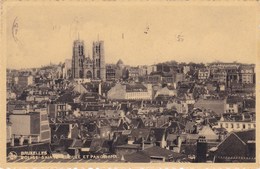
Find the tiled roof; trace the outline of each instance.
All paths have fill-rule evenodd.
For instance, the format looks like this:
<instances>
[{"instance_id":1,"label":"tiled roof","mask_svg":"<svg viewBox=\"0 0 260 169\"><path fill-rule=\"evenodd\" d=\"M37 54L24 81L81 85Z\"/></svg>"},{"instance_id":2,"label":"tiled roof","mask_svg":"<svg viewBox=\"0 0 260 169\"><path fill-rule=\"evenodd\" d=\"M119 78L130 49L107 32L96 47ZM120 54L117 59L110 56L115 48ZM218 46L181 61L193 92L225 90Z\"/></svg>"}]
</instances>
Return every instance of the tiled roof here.
<instances>
[{"instance_id":1,"label":"tiled roof","mask_svg":"<svg viewBox=\"0 0 260 169\"><path fill-rule=\"evenodd\" d=\"M75 148L79 148L83 147L83 142L79 139L74 139L72 144L71 147Z\"/></svg>"},{"instance_id":2,"label":"tiled roof","mask_svg":"<svg viewBox=\"0 0 260 169\"><path fill-rule=\"evenodd\" d=\"M94 152L98 151L102 148L105 141L105 139L101 138L94 138L91 143L90 150L90 151Z\"/></svg>"},{"instance_id":3,"label":"tiled roof","mask_svg":"<svg viewBox=\"0 0 260 169\"><path fill-rule=\"evenodd\" d=\"M165 128L151 128L148 140L150 137L154 137L156 141L162 141L164 135L166 130Z\"/></svg>"},{"instance_id":4,"label":"tiled roof","mask_svg":"<svg viewBox=\"0 0 260 169\"><path fill-rule=\"evenodd\" d=\"M256 132L254 129L253 130L243 131L238 132L234 132L234 134L240 138L245 144L249 141L256 140L255 135L256 135L255 131Z\"/></svg>"},{"instance_id":5,"label":"tiled roof","mask_svg":"<svg viewBox=\"0 0 260 169\"><path fill-rule=\"evenodd\" d=\"M195 122L187 122L185 126L185 130L194 130Z\"/></svg>"},{"instance_id":6,"label":"tiled roof","mask_svg":"<svg viewBox=\"0 0 260 169\"><path fill-rule=\"evenodd\" d=\"M256 107L255 104L256 103L254 99L246 99L244 102L245 109L246 108L255 108Z\"/></svg>"},{"instance_id":7,"label":"tiled roof","mask_svg":"<svg viewBox=\"0 0 260 169\"><path fill-rule=\"evenodd\" d=\"M149 128L146 128L142 129L132 129L131 134L129 134L129 137L133 138L132 139L133 141L136 137L137 140L141 138L147 139L148 136L150 132L150 129Z\"/></svg>"},{"instance_id":8,"label":"tiled roof","mask_svg":"<svg viewBox=\"0 0 260 169\"><path fill-rule=\"evenodd\" d=\"M178 153L173 152L173 151L162 148L157 146L154 146L143 150L144 153L151 157L152 156L156 156L158 157L159 156L167 158L165 159L170 158L178 158L185 157L185 155Z\"/></svg>"},{"instance_id":9,"label":"tiled roof","mask_svg":"<svg viewBox=\"0 0 260 169\"><path fill-rule=\"evenodd\" d=\"M147 89L144 85L140 84L126 84L126 92L143 92L147 91Z\"/></svg>"},{"instance_id":10,"label":"tiled roof","mask_svg":"<svg viewBox=\"0 0 260 169\"><path fill-rule=\"evenodd\" d=\"M125 161L130 162L141 163L145 163L150 162L150 158L146 153L142 151L140 151L130 154L128 154L124 155L124 157Z\"/></svg>"},{"instance_id":11,"label":"tiled roof","mask_svg":"<svg viewBox=\"0 0 260 169\"><path fill-rule=\"evenodd\" d=\"M177 134L168 134L166 141L167 139L167 141L171 141L171 142L176 140L178 136Z\"/></svg>"},{"instance_id":12,"label":"tiled roof","mask_svg":"<svg viewBox=\"0 0 260 169\"><path fill-rule=\"evenodd\" d=\"M242 97L236 96L228 96L227 100L225 101L229 104L234 104L239 102L243 102L243 101Z\"/></svg>"},{"instance_id":13,"label":"tiled roof","mask_svg":"<svg viewBox=\"0 0 260 169\"><path fill-rule=\"evenodd\" d=\"M75 101L73 99L78 96L80 95L78 94L74 94L70 92L68 92L64 94L59 97L56 101L56 102L67 103L72 103Z\"/></svg>"}]
</instances>

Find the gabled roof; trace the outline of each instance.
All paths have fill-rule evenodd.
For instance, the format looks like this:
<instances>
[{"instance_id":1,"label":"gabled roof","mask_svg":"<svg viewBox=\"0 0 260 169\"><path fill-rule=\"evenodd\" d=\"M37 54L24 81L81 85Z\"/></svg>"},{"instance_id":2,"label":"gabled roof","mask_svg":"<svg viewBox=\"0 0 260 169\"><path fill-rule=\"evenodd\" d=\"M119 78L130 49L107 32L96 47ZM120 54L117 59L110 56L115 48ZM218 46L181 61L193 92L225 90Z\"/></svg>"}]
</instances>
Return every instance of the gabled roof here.
<instances>
[{"instance_id":1,"label":"gabled roof","mask_svg":"<svg viewBox=\"0 0 260 169\"><path fill-rule=\"evenodd\" d=\"M205 136L207 140L210 139L217 139L218 137L214 131L208 126L203 126L203 128L199 131L198 135L199 133L199 136Z\"/></svg>"}]
</instances>

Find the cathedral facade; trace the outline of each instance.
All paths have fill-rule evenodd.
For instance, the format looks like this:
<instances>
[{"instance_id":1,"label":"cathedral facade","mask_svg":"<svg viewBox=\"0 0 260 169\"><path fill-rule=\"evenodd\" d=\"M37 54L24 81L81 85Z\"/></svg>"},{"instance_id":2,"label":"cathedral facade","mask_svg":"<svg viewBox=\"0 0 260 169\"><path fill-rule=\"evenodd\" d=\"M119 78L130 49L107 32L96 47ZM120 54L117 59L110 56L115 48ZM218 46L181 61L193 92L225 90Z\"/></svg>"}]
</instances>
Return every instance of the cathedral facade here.
<instances>
[{"instance_id":1,"label":"cathedral facade","mask_svg":"<svg viewBox=\"0 0 260 169\"><path fill-rule=\"evenodd\" d=\"M104 43L103 41L99 41L93 42L92 53L92 59L88 56L85 55L85 50L84 41L80 40L75 40L73 44L72 68L72 78L75 79L83 78L100 80L105 81L106 81L106 67L105 62L104 47Z\"/></svg>"}]
</instances>

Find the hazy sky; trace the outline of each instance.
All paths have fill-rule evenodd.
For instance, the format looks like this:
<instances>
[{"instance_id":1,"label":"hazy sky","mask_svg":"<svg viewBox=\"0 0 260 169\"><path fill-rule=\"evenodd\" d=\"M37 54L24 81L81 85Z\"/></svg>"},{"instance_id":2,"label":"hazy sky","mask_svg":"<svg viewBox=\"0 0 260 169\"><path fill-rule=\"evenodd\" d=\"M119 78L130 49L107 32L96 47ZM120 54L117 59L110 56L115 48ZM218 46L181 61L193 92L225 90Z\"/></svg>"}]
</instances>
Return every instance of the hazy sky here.
<instances>
[{"instance_id":1,"label":"hazy sky","mask_svg":"<svg viewBox=\"0 0 260 169\"><path fill-rule=\"evenodd\" d=\"M37 67L43 65L62 62L72 57L72 46L73 40L78 39L78 31L81 39L85 41L85 53L92 55L92 42L97 39L104 40L106 63L115 63L121 58L125 64L136 65L151 64L171 60L175 60L179 62L205 62L220 61L231 62L236 61L250 63L254 63L256 56L256 15L255 8L248 6L184 6L148 5L144 3L136 5L120 5L111 2L112 5L108 6L88 4L65 6L67 5L43 6L36 5L34 6L13 6L8 8L7 13L7 67L12 68L16 68ZM178 41L178 35L184 40Z\"/></svg>"}]
</instances>

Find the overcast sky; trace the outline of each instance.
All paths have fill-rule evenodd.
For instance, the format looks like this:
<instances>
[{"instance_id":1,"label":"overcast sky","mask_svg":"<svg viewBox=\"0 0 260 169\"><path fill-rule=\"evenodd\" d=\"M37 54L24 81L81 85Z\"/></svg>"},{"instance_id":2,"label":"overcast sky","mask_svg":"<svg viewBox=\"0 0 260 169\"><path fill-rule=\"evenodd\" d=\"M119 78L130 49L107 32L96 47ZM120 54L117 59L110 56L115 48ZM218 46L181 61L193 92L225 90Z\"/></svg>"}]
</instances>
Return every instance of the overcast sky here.
<instances>
[{"instance_id":1,"label":"overcast sky","mask_svg":"<svg viewBox=\"0 0 260 169\"><path fill-rule=\"evenodd\" d=\"M165 61L174 60L181 62L210 62L214 61L254 63L256 56L256 31L257 27L256 20L256 12L254 7L246 6L205 6L158 5L147 5L147 3L140 3L136 5L121 5L112 2L109 6L88 4L74 5L61 5L47 6L33 5L13 6L8 8L7 13L7 68L18 68L37 67L51 63L59 63L72 58L72 48L73 40L77 39L79 34L79 38L85 41L85 53L92 55L92 42L98 39L104 40L106 63L115 63L121 58L125 64L134 65L152 64Z\"/></svg>"}]
</instances>

